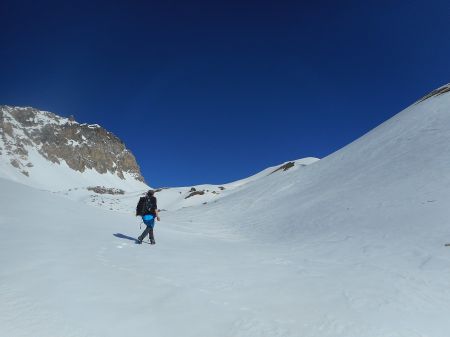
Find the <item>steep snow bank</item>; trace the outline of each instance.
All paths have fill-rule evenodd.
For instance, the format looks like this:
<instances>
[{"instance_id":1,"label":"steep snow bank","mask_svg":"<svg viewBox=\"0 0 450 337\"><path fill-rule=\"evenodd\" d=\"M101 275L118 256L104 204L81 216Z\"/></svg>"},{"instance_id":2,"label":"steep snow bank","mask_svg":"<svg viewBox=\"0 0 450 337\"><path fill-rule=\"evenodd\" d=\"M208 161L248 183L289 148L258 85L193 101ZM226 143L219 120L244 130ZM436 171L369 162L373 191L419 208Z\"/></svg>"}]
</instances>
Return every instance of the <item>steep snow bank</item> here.
<instances>
[{"instance_id":1,"label":"steep snow bank","mask_svg":"<svg viewBox=\"0 0 450 337\"><path fill-rule=\"evenodd\" d=\"M353 233L374 232L387 234L397 232L392 240L401 240L403 236L415 235L426 240L423 232L443 231L442 225L450 215L449 207L450 201L450 93L445 93L411 106L356 141L311 166L294 171L288 171L283 175L271 175L236 194L222 199L205 209L208 215L217 214L227 214L227 225L252 236L267 235L272 238L300 238L309 232L321 235L333 235L340 232L344 237Z\"/></svg>"}]
</instances>

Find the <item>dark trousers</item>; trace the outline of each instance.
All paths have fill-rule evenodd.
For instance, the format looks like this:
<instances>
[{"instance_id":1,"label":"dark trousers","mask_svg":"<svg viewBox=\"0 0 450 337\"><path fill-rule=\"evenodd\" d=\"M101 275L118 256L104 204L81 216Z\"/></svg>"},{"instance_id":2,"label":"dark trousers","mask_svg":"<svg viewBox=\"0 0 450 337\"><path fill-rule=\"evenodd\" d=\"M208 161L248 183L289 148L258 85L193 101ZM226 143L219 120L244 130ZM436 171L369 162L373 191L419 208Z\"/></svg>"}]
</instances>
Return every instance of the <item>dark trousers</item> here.
<instances>
[{"instance_id":1,"label":"dark trousers","mask_svg":"<svg viewBox=\"0 0 450 337\"><path fill-rule=\"evenodd\" d=\"M142 234L138 237L139 242L140 241L144 241L143 240L147 235L148 233L150 241L152 243L156 242L155 241L154 239L153 228L149 226L144 226L146 227Z\"/></svg>"}]
</instances>

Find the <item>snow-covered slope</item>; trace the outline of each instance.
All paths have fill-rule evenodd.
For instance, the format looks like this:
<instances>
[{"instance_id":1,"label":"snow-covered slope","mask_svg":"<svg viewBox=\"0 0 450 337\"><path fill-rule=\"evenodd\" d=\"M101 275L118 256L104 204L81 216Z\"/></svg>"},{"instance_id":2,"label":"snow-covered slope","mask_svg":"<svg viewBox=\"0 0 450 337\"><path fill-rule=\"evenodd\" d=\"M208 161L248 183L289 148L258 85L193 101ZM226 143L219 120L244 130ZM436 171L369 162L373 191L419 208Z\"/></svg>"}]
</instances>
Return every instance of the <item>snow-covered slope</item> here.
<instances>
[{"instance_id":1,"label":"snow-covered slope","mask_svg":"<svg viewBox=\"0 0 450 337\"><path fill-rule=\"evenodd\" d=\"M396 337L447 337L450 326L448 319L450 315L450 248L444 245L450 241L450 92L443 87L339 151L311 165L268 174L270 170L249 182L222 191L221 197L207 203L161 212L162 221L156 224L156 246L134 244L133 240L140 232L138 221L130 215L96 209L81 203L0 179L0 228L5 239L0 246L0 336L173 336ZM159 205L163 209L169 201L160 194Z\"/></svg>"},{"instance_id":2,"label":"snow-covered slope","mask_svg":"<svg viewBox=\"0 0 450 337\"><path fill-rule=\"evenodd\" d=\"M348 236L357 229L365 228L370 231L397 230L401 227L407 233L415 234L422 231L422 225L430 229L439 222L429 222L430 217L440 216L445 219L450 214L446 206L450 199L450 173L449 169L450 157L450 94L448 90L441 94L432 96L409 107L359 139L340 150L314 164L295 171L288 171L283 175L270 175L263 183L250 186L239 194L239 204L232 198L224 198L206 209L207 213L227 212L229 220L227 225L256 236L261 232L277 237L301 238L305 232L325 233L336 230ZM248 226L249 222L255 225Z\"/></svg>"},{"instance_id":3,"label":"snow-covered slope","mask_svg":"<svg viewBox=\"0 0 450 337\"><path fill-rule=\"evenodd\" d=\"M280 165L268 168L250 177L233 182L220 185L205 184L188 187L184 187L163 189L157 192L157 196L163 208L167 210L173 210L200 205L204 205L215 202L224 197L235 193L255 184L264 184L264 180L271 175L283 176L288 171L303 170L301 169L319 160L316 158L304 158L297 160L287 162Z\"/></svg>"},{"instance_id":4,"label":"snow-covered slope","mask_svg":"<svg viewBox=\"0 0 450 337\"><path fill-rule=\"evenodd\" d=\"M316 158L304 158L302 159L286 162L280 165L268 168L250 177L233 182L220 185L206 184L185 187L155 188L156 194L159 201L159 205L163 211L173 211L189 207L200 206L216 202L224 197L240 191L254 184L264 184L264 179L272 175L283 176L288 171L293 171L300 170L309 165L319 160ZM94 206L123 213L133 213L137 202L140 196L144 195L148 189L147 188L114 195L108 194L101 194L81 188L72 188L56 192L73 200L81 201Z\"/></svg>"}]
</instances>

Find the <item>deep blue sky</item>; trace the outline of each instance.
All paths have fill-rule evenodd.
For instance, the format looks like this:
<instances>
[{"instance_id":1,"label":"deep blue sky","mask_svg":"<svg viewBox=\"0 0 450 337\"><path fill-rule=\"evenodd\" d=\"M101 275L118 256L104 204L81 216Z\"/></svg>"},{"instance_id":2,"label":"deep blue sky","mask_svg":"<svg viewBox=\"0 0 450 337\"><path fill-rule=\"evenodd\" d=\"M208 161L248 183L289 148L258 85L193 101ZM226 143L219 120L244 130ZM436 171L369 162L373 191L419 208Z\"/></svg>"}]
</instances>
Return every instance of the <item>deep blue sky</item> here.
<instances>
[{"instance_id":1,"label":"deep blue sky","mask_svg":"<svg viewBox=\"0 0 450 337\"><path fill-rule=\"evenodd\" d=\"M31 106L66 116L73 114L78 122L99 123L121 138L136 156L145 177L152 186L175 186L202 183L223 183L245 177L269 166L308 156L324 157L365 133L433 89L450 81L450 6L448 1L198 1L42 1L0 0L0 104Z\"/></svg>"}]
</instances>

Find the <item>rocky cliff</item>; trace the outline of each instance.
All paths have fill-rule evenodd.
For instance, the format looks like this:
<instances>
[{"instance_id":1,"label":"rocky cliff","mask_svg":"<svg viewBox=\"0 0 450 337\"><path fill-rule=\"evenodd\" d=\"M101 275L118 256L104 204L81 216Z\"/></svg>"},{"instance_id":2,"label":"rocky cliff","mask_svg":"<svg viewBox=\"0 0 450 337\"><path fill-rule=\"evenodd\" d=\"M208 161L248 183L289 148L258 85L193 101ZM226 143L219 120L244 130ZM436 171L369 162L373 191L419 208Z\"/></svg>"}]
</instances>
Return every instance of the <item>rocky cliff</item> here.
<instances>
[{"instance_id":1,"label":"rocky cliff","mask_svg":"<svg viewBox=\"0 0 450 337\"><path fill-rule=\"evenodd\" d=\"M102 174L110 173L117 176L121 179L125 179L125 174L143 183L144 181L134 155L129 151L118 137L98 125L80 124L72 118L66 118L47 112L28 107L22 107L0 106L0 156L25 176L32 174L33 158L29 154L30 149L36 149L39 154L47 160L56 164L66 163L70 169L83 173L90 169Z\"/></svg>"}]
</instances>

